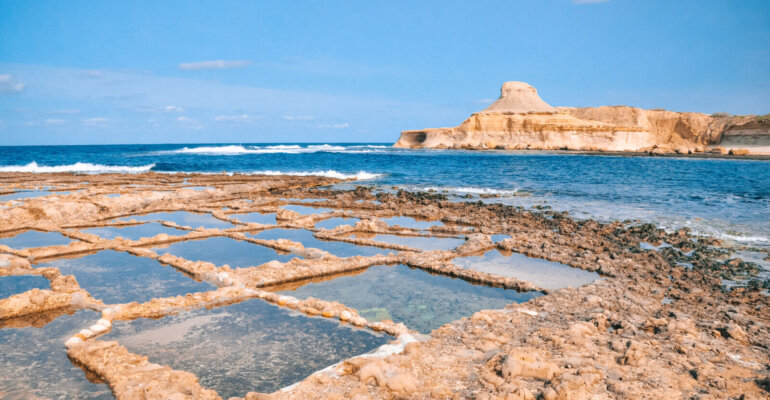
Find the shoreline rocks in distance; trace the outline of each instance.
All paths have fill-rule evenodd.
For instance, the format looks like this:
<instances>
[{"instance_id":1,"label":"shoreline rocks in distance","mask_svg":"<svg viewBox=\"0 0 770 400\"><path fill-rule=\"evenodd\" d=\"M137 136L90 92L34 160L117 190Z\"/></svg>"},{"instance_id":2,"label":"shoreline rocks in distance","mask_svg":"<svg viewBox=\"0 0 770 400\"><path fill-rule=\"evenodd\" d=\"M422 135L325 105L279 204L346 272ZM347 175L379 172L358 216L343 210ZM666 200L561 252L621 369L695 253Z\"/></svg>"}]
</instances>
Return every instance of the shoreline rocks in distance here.
<instances>
[{"instance_id":1,"label":"shoreline rocks in distance","mask_svg":"<svg viewBox=\"0 0 770 400\"><path fill-rule=\"evenodd\" d=\"M393 147L484 150L555 150L625 152L648 152L654 154L689 154L700 153L742 155L770 155L770 118L750 116L711 115L689 112L676 112L656 109L650 110L626 106L607 106L580 108L564 107L552 107L540 98L535 88L523 82L505 82L502 87L500 98L484 110L473 114L457 127L404 131Z\"/></svg>"}]
</instances>

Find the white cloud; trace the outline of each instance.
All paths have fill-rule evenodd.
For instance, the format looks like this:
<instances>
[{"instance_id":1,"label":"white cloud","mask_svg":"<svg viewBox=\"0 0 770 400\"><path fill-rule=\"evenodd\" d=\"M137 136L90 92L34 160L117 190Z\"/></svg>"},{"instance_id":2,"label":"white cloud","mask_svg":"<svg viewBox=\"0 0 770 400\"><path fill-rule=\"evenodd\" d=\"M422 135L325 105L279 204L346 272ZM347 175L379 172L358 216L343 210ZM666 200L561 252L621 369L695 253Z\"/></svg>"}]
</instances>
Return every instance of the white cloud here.
<instances>
[{"instance_id":1,"label":"white cloud","mask_svg":"<svg viewBox=\"0 0 770 400\"><path fill-rule=\"evenodd\" d=\"M588 4L594 4L608 2L611 0L573 0L573 2L572 3L577 5Z\"/></svg>"},{"instance_id":2,"label":"white cloud","mask_svg":"<svg viewBox=\"0 0 770 400\"><path fill-rule=\"evenodd\" d=\"M9 74L2 74L0 77L0 94L15 94L20 92L25 88L25 84L16 80Z\"/></svg>"},{"instance_id":3,"label":"white cloud","mask_svg":"<svg viewBox=\"0 0 770 400\"><path fill-rule=\"evenodd\" d=\"M245 123L243 124L251 123L255 120L260 118L246 114L242 114L240 115L220 115L215 117L214 120L219 122L238 123Z\"/></svg>"},{"instance_id":4,"label":"white cloud","mask_svg":"<svg viewBox=\"0 0 770 400\"><path fill-rule=\"evenodd\" d=\"M169 105L169 106L164 107L163 112L168 113L179 113L184 112L184 108L176 106Z\"/></svg>"},{"instance_id":5,"label":"white cloud","mask_svg":"<svg viewBox=\"0 0 770 400\"><path fill-rule=\"evenodd\" d=\"M284 120L293 121L304 121L313 120L316 118L313 116L284 116L282 117Z\"/></svg>"},{"instance_id":6,"label":"white cloud","mask_svg":"<svg viewBox=\"0 0 770 400\"><path fill-rule=\"evenodd\" d=\"M472 102L479 104L489 104L495 101L495 99L479 99Z\"/></svg>"},{"instance_id":7,"label":"white cloud","mask_svg":"<svg viewBox=\"0 0 770 400\"><path fill-rule=\"evenodd\" d=\"M189 62L185 63L181 63L178 65L178 69L195 71L198 70L221 69L242 68L251 65L251 61L237 60L213 60L211 61Z\"/></svg>"},{"instance_id":8,"label":"white cloud","mask_svg":"<svg viewBox=\"0 0 770 400\"><path fill-rule=\"evenodd\" d=\"M107 118L99 117L95 117L93 118L87 118L82 120L85 125L90 126L104 126L109 121Z\"/></svg>"},{"instance_id":9,"label":"white cloud","mask_svg":"<svg viewBox=\"0 0 770 400\"><path fill-rule=\"evenodd\" d=\"M338 123L336 124L320 124L314 125L318 128L331 129L342 129L347 128L349 127L349 123Z\"/></svg>"},{"instance_id":10,"label":"white cloud","mask_svg":"<svg viewBox=\"0 0 770 400\"><path fill-rule=\"evenodd\" d=\"M44 122L48 125L62 125L62 124L66 123L66 121L62 119L45 119Z\"/></svg>"}]
</instances>

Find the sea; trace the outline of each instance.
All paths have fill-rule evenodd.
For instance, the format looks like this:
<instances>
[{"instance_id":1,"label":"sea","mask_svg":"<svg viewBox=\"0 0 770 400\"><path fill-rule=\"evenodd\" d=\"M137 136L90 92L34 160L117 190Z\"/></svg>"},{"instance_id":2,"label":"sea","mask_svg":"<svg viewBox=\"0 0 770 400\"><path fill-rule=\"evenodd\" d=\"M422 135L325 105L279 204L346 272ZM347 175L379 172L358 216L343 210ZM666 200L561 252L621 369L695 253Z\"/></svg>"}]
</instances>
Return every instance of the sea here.
<instances>
[{"instance_id":1,"label":"sea","mask_svg":"<svg viewBox=\"0 0 770 400\"><path fill-rule=\"evenodd\" d=\"M272 143L268 144L197 144L38 146L0 147L0 172L139 173L149 171L168 173L178 172L317 175L339 178L358 178L355 183L339 186L367 185L383 191L404 190L441 192L459 201L499 202L534 209L548 208L567 212L575 218L605 221L630 219L654 223L668 231L686 227L696 234L714 236L731 243L765 248L770 246L770 161L737 159L654 157L608 154L590 154L530 151L478 151L392 148L390 143Z\"/></svg>"}]
</instances>

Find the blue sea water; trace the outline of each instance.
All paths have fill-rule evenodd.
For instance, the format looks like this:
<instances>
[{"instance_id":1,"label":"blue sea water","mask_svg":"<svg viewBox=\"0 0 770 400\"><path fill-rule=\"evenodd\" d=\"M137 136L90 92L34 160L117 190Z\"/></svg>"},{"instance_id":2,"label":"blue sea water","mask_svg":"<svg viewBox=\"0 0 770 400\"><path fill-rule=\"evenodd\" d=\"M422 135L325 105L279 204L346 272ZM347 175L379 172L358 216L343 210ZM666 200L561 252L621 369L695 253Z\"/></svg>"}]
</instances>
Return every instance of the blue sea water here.
<instances>
[{"instance_id":1,"label":"blue sea water","mask_svg":"<svg viewBox=\"0 0 770 400\"><path fill-rule=\"evenodd\" d=\"M490 194L501 196L485 200L530 207L543 206L566 211L579 218L616 219L637 219L656 223L667 229L690 227L695 233L711 235L745 244L770 246L770 162L759 160L642 157L554 153L544 152L425 150L395 149L384 143L354 144L320 144L208 144L0 147L0 171L56 172L63 171L92 173L111 172L211 172L320 174L328 176L364 178L355 184L375 186L387 191L395 187L411 190L435 190L458 196Z\"/></svg>"}]
</instances>

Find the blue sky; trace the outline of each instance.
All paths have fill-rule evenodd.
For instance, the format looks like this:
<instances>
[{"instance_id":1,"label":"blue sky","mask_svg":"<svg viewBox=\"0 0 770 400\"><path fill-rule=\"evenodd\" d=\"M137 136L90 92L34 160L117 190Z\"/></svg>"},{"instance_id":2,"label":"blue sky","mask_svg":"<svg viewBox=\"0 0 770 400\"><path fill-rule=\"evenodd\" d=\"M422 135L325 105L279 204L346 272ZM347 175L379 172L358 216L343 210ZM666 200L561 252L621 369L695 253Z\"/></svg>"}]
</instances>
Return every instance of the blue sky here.
<instances>
[{"instance_id":1,"label":"blue sky","mask_svg":"<svg viewBox=\"0 0 770 400\"><path fill-rule=\"evenodd\" d=\"M457 125L472 112L483 108L497 97L502 81L522 80L535 86L544 100L555 106L591 106L619 104L710 113L762 114L770 112L770 1L544 0L498 1L300 1L278 2L230 1L0 1L0 144L61 144L227 142L394 142L401 130Z\"/></svg>"}]
</instances>

